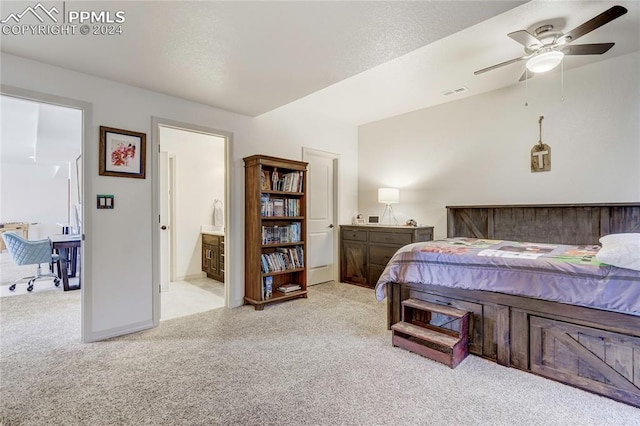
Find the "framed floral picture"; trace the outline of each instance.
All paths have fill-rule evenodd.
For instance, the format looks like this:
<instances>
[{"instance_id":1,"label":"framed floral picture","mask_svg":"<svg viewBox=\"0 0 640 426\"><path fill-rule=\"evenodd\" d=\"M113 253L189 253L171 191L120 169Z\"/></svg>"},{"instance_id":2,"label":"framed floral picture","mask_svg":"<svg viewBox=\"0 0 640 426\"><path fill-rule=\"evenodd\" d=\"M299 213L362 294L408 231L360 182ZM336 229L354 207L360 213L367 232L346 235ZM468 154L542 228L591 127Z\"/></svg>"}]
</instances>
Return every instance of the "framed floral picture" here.
<instances>
[{"instance_id":1,"label":"framed floral picture","mask_svg":"<svg viewBox=\"0 0 640 426\"><path fill-rule=\"evenodd\" d=\"M137 132L102 126L100 126L99 172L100 176L109 176L138 178L145 179L146 142L146 134Z\"/></svg>"}]
</instances>

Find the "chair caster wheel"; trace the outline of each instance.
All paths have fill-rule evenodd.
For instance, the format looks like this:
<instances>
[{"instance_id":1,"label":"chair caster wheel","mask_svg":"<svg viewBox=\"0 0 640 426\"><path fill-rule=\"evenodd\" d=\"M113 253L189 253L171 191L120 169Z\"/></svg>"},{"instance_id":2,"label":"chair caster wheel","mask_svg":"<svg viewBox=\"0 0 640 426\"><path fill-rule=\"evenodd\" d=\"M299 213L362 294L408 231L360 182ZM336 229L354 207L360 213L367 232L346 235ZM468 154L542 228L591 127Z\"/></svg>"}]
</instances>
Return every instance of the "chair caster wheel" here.
<instances>
[{"instance_id":1,"label":"chair caster wheel","mask_svg":"<svg viewBox=\"0 0 640 426\"><path fill-rule=\"evenodd\" d=\"M30 292L33 290L33 285L29 285L27 288L27 291Z\"/></svg>"},{"instance_id":2,"label":"chair caster wheel","mask_svg":"<svg viewBox=\"0 0 640 426\"><path fill-rule=\"evenodd\" d=\"M14 284L9 287L9 291L15 291L16 285L17 284Z\"/></svg>"},{"instance_id":3,"label":"chair caster wheel","mask_svg":"<svg viewBox=\"0 0 640 426\"><path fill-rule=\"evenodd\" d=\"M54 285L57 287L59 287L60 283L60 280L57 278L55 278L54 281Z\"/></svg>"}]
</instances>

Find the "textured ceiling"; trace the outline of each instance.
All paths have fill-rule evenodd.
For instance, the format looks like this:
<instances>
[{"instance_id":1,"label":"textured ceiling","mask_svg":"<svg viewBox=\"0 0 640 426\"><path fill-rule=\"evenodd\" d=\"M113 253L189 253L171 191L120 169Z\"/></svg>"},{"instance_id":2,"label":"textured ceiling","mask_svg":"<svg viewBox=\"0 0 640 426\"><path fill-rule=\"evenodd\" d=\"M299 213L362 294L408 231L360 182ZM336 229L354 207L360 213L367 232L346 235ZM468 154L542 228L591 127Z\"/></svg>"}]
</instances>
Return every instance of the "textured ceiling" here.
<instances>
[{"instance_id":1,"label":"textured ceiling","mask_svg":"<svg viewBox=\"0 0 640 426\"><path fill-rule=\"evenodd\" d=\"M26 36L2 35L0 49L5 52L240 113L252 116L261 114L412 51L519 5L523 1L339 1L179 2L167 1L107 2L68 2L43 2L46 7L57 6L59 10L125 11L126 18L121 35ZM19 13L35 2L3 2L0 15L3 19L11 13ZM33 17L25 16L23 23L30 19L36 23Z\"/></svg>"},{"instance_id":2,"label":"textured ceiling","mask_svg":"<svg viewBox=\"0 0 640 426\"><path fill-rule=\"evenodd\" d=\"M0 36L0 49L5 52L251 116L259 115L296 101L291 105L357 125L516 84L524 68L524 61L475 76L473 71L523 55L523 47L508 37L507 33L523 29L531 31L542 24L551 23L565 33L616 4L625 5L628 13L581 38L579 43L616 42L615 46L604 55L572 56L565 59L565 70L640 50L640 1L548 1L496 1L348 1L170 2L165 1L107 2L64 2L67 9L126 11L122 36ZM0 3L0 18L23 10L34 2L4 2ZM442 92L466 86L469 91L445 97ZM63 2L44 2L46 6L57 5L62 9Z\"/></svg>"},{"instance_id":3,"label":"textured ceiling","mask_svg":"<svg viewBox=\"0 0 640 426\"><path fill-rule=\"evenodd\" d=\"M524 87L525 83L518 81L525 68L525 61L506 66L475 76L474 71L521 56L525 53L523 46L506 36L509 32L525 29L531 32L542 24L553 23L557 29L565 33L617 4L623 5L629 12L580 38L575 44L615 42L615 46L602 55L566 56L563 69L567 70L640 50L640 1L614 2L592 1L532 1L442 39L305 97L295 103L297 108L305 108L309 114L320 114L358 125L518 84ZM559 78L560 66L547 75L531 78L528 85L533 90L542 81ZM442 93L465 86L468 91L448 96ZM589 84L594 88L606 87L607 81L594 81Z\"/></svg>"}]
</instances>

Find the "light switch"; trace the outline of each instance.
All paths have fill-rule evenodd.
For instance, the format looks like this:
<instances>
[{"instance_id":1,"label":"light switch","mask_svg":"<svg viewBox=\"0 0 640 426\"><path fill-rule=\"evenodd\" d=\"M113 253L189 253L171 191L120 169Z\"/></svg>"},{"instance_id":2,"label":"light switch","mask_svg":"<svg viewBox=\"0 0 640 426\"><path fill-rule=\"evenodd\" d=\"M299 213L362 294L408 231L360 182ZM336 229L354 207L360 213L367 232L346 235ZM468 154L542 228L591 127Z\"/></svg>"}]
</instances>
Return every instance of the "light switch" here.
<instances>
[{"instance_id":1,"label":"light switch","mask_svg":"<svg viewBox=\"0 0 640 426\"><path fill-rule=\"evenodd\" d=\"M112 195L108 195L98 194L97 197L97 209L113 209L114 207L114 196Z\"/></svg>"}]
</instances>

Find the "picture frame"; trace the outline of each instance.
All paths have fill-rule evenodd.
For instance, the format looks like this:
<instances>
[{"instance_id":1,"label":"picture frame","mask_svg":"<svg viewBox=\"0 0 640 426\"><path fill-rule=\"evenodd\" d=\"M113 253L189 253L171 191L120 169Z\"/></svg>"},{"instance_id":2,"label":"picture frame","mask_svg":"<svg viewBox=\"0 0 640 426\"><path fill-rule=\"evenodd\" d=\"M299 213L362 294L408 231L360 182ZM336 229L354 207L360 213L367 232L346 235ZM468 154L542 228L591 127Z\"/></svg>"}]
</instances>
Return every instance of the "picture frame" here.
<instances>
[{"instance_id":1,"label":"picture frame","mask_svg":"<svg viewBox=\"0 0 640 426\"><path fill-rule=\"evenodd\" d=\"M124 177L145 179L146 147L146 134L138 132L103 126L100 126L99 169L99 175L104 176Z\"/></svg>"},{"instance_id":2,"label":"picture frame","mask_svg":"<svg viewBox=\"0 0 640 426\"><path fill-rule=\"evenodd\" d=\"M261 190L265 191L269 191L272 189L271 184L272 184L271 179L270 172L267 170L262 170L261 173Z\"/></svg>"}]
</instances>

